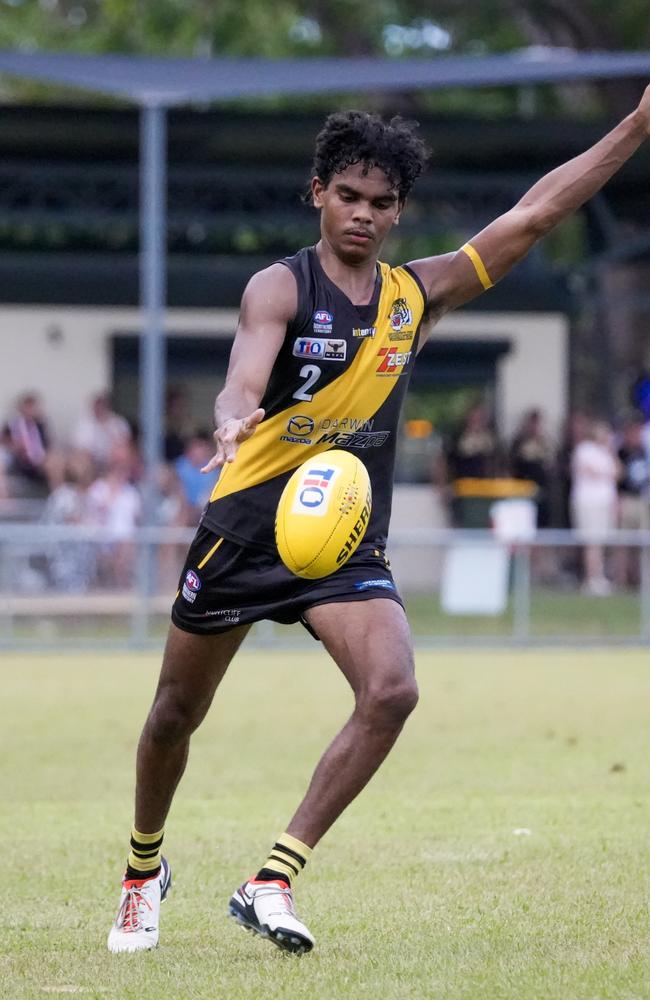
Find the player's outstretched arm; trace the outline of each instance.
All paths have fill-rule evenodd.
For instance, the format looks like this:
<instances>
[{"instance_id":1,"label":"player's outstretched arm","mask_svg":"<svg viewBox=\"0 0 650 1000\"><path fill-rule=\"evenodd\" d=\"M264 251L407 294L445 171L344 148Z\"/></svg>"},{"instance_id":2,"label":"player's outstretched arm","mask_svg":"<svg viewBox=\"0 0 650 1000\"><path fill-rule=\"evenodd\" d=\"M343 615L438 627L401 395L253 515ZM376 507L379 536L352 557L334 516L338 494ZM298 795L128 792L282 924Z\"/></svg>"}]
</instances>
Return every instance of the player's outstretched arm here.
<instances>
[{"instance_id":1,"label":"player's outstretched arm","mask_svg":"<svg viewBox=\"0 0 650 1000\"><path fill-rule=\"evenodd\" d=\"M215 402L215 454L202 470L207 473L234 460L240 444L252 435L264 416L264 411L259 406L268 382L272 368L284 339L287 324L295 315L297 304L297 291L295 279L289 269L281 264L275 264L253 276L247 286L242 299L239 321L231 353L225 385Z\"/></svg>"},{"instance_id":2,"label":"player's outstretched arm","mask_svg":"<svg viewBox=\"0 0 650 1000\"><path fill-rule=\"evenodd\" d=\"M523 258L536 242L593 196L623 165L650 135L650 87L647 87L636 109L590 149L550 172L534 185L512 209L495 220L455 253L413 262L411 266L420 276L429 292L430 308L434 315L440 315L472 299L503 277L517 262Z\"/></svg>"}]
</instances>

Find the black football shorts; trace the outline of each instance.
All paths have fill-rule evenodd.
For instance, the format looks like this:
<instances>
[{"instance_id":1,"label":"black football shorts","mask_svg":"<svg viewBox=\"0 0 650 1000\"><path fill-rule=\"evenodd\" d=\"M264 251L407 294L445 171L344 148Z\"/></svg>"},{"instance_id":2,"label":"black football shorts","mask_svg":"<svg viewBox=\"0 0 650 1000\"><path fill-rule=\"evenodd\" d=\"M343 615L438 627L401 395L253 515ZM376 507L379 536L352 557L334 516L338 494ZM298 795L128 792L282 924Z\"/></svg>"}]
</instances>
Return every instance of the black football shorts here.
<instances>
[{"instance_id":1,"label":"black football shorts","mask_svg":"<svg viewBox=\"0 0 650 1000\"><path fill-rule=\"evenodd\" d=\"M247 625L265 619L284 624L301 622L316 639L303 614L310 608L320 604L361 601L379 597L391 599L403 606L384 553L370 544L362 544L343 566L332 575L318 580L308 580L295 576L284 565L277 554L232 542L201 526L192 542L181 576L178 593L172 608L172 621L179 629L198 634L217 634L239 625Z\"/></svg>"}]
</instances>

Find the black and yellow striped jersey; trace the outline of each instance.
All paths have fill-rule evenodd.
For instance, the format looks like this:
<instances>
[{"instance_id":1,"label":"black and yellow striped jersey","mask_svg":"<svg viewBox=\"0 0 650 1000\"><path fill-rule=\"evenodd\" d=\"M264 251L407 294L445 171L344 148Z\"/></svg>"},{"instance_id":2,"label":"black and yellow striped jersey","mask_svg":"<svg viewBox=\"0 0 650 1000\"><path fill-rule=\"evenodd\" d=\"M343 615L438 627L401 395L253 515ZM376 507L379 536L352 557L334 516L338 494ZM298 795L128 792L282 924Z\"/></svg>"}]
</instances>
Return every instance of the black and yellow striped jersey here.
<instances>
[{"instance_id":1,"label":"black and yellow striped jersey","mask_svg":"<svg viewBox=\"0 0 650 1000\"><path fill-rule=\"evenodd\" d=\"M303 462L333 447L357 453L368 469L373 491L373 509L365 540L381 548L385 543L390 516L395 452L400 411L414 362L426 297L419 278L406 266L394 268L379 262L375 290L371 303L358 307L328 278L321 266L315 248L309 247L282 261L297 278L298 304L295 318L288 324L285 339L276 359L261 406L267 413L253 436L240 446L234 463L225 466L214 489L202 523L215 532L234 541L274 549L274 519L279 497L292 472Z\"/></svg>"}]
</instances>

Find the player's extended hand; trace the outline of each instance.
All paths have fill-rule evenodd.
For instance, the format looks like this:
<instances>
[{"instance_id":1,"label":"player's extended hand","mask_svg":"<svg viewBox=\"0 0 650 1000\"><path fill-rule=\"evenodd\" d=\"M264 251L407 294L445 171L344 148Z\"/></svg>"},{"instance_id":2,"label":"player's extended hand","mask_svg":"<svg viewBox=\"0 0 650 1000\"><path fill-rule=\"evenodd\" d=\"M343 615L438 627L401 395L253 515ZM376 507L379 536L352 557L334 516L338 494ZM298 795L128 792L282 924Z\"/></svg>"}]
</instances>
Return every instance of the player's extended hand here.
<instances>
[{"instance_id":1,"label":"player's extended hand","mask_svg":"<svg viewBox=\"0 0 650 1000\"><path fill-rule=\"evenodd\" d=\"M238 448L241 443L251 437L264 417L265 413L264 409L258 408L246 418L231 418L225 421L213 434L216 445L216 453L200 471L204 473L208 473L234 460Z\"/></svg>"}]
</instances>

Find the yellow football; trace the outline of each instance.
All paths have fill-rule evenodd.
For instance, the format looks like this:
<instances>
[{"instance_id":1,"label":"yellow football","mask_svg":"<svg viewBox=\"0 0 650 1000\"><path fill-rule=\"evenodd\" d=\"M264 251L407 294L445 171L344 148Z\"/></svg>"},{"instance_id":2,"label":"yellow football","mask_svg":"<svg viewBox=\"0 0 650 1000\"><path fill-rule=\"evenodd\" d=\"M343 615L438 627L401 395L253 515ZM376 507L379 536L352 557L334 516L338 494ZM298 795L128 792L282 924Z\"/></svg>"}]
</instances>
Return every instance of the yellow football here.
<instances>
[{"instance_id":1,"label":"yellow football","mask_svg":"<svg viewBox=\"0 0 650 1000\"><path fill-rule=\"evenodd\" d=\"M302 464L292 475L282 492L276 514L275 535L278 551L283 562L292 573L303 578L316 579L330 575L342 566L359 545L365 533L371 514L371 486L366 466L350 452L334 449L320 454Z\"/></svg>"}]
</instances>

